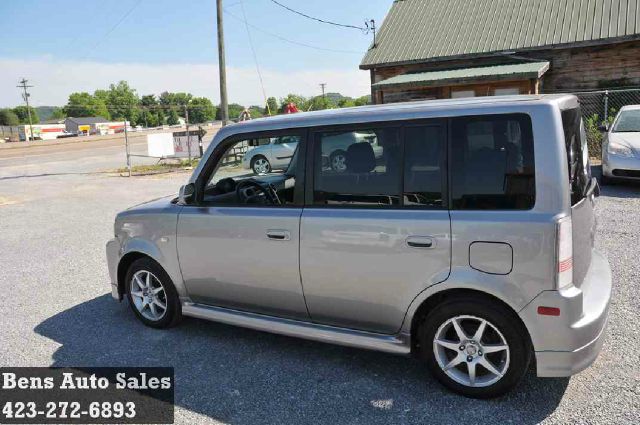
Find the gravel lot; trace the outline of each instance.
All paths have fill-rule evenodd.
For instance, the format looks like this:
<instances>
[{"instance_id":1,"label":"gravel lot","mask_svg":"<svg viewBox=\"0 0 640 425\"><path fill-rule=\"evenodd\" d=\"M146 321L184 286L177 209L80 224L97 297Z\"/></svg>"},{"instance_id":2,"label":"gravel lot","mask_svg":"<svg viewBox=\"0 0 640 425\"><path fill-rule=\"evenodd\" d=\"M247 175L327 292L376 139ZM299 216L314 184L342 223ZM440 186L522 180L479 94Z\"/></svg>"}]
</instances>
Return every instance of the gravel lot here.
<instances>
[{"instance_id":1,"label":"gravel lot","mask_svg":"<svg viewBox=\"0 0 640 425\"><path fill-rule=\"evenodd\" d=\"M6 296L0 306L0 366L174 366L176 370L176 423L410 423L467 424L490 423L640 423L640 329L637 318L640 311L640 186L605 187L598 204L599 230L597 245L610 256L615 286L608 333L603 352L593 367L570 379L536 379L530 373L519 390L500 400L480 401L461 398L442 389L416 360L312 342L189 319L170 331L155 331L137 322L125 303L119 304L110 298L103 244L111 237L113 217L118 210L154 197L175 193L187 174L176 174L128 179L101 174L67 174L30 177L0 169L0 291Z\"/></svg>"}]
</instances>

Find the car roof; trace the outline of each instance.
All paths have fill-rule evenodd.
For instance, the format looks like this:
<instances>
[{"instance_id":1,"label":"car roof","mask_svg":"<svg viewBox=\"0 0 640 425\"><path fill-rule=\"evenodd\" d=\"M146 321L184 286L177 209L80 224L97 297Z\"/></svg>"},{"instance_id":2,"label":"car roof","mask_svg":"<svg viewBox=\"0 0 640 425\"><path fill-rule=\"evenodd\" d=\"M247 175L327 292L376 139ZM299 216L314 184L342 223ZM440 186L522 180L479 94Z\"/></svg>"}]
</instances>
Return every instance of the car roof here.
<instances>
[{"instance_id":1,"label":"car roof","mask_svg":"<svg viewBox=\"0 0 640 425\"><path fill-rule=\"evenodd\" d=\"M371 117L381 120L409 119L413 115L427 112L451 110L458 110L466 108L480 109L496 107L522 106L523 103L530 104L556 104L577 103L577 98L572 94L544 94L536 95L491 96L467 98L433 100L383 104L287 114L261 118L230 125L222 128L216 138L227 137L234 134L302 127L339 124L372 121Z\"/></svg>"},{"instance_id":2,"label":"car roof","mask_svg":"<svg viewBox=\"0 0 640 425\"><path fill-rule=\"evenodd\" d=\"M625 105L627 106L623 106L620 110L620 112L628 110L638 110L640 109L640 105Z\"/></svg>"}]
</instances>

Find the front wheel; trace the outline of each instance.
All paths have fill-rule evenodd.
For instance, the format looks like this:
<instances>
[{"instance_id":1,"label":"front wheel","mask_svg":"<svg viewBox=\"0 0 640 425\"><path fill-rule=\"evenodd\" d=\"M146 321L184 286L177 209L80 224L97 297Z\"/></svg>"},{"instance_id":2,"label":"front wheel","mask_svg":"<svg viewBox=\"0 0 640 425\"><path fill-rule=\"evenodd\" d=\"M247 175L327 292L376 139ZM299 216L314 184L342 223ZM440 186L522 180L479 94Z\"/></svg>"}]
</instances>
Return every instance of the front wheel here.
<instances>
[{"instance_id":1,"label":"front wheel","mask_svg":"<svg viewBox=\"0 0 640 425\"><path fill-rule=\"evenodd\" d=\"M432 373L438 381L451 390L465 396L475 398L491 398L504 395L518 384L526 372L530 362L531 352L525 332L509 310L500 305L483 300L460 299L438 305L425 319L417 332L421 355Z\"/></svg>"},{"instance_id":2,"label":"front wheel","mask_svg":"<svg viewBox=\"0 0 640 425\"><path fill-rule=\"evenodd\" d=\"M133 262L127 273L126 280L126 292L129 303L136 316L147 326L158 328L166 328L178 323L181 318L181 309L178 295L169 276L156 262L149 258L142 258Z\"/></svg>"}]
</instances>

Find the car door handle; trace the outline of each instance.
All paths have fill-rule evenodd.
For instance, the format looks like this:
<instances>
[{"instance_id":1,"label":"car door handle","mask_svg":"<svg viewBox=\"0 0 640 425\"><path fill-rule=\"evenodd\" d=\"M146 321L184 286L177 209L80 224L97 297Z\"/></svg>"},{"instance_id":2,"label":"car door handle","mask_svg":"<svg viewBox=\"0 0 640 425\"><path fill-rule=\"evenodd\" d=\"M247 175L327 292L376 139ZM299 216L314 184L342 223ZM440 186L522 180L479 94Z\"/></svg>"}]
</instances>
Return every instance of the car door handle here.
<instances>
[{"instance_id":1,"label":"car door handle","mask_svg":"<svg viewBox=\"0 0 640 425\"><path fill-rule=\"evenodd\" d=\"M273 240L283 241L287 241L291 239L291 236L289 231L285 230L268 230L267 233L267 238Z\"/></svg>"},{"instance_id":2,"label":"car door handle","mask_svg":"<svg viewBox=\"0 0 640 425\"><path fill-rule=\"evenodd\" d=\"M436 244L434 238L426 236L409 236L406 240L406 242L409 247L416 248L429 249L434 248Z\"/></svg>"}]
</instances>

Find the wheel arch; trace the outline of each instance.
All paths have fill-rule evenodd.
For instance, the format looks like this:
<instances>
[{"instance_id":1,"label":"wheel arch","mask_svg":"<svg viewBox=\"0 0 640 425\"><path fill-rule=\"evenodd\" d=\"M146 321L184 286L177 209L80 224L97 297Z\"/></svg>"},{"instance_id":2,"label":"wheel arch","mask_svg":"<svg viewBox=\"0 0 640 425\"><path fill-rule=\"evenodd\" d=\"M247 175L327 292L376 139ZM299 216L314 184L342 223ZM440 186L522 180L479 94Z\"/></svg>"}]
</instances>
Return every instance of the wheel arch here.
<instances>
[{"instance_id":1,"label":"wheel arch","mask_svg":"<svg viewBox=\"0 0 640 425\"><path fill-rule=\"evenodd\" d=\"M411 353L416 355L419 351L417 333L419 327L422 322L431 311L444 302L461 299L481 299L488 302L500 305L507 310L518 325L522 333L525 337L528 347L532 350L533 348L531 336L527 327L513 307L503 300L496 296L486 292L475 289L463 288L448 288L434 293L430 295L420 303L411 317L410 325L409 329L411 341Z\"/></svg>"}]
</instances>

